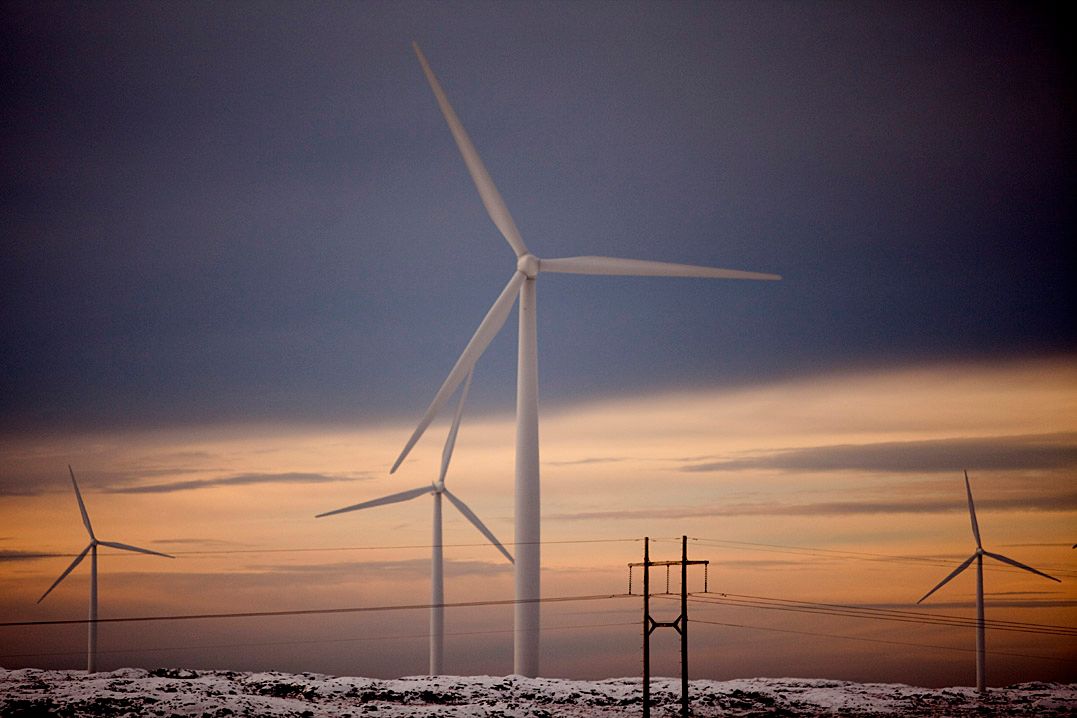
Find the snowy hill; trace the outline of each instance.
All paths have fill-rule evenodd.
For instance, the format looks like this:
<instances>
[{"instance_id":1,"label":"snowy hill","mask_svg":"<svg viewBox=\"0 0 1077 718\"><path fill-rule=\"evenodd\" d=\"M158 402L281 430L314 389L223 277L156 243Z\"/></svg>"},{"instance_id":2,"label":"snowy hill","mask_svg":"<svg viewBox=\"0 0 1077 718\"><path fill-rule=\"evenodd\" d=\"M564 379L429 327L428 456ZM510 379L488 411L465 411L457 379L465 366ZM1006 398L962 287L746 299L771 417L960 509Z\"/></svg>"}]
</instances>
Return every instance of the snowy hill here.
<instances>
[{"instance_id":1,"label":"snowy hill","mask_svg":"<svg viewBox=\"0 0 1077 718\"><path fill-rule=\"evenodd\" d=\"M319 675L217 671L123 669L87 677L82 671L0 670L0 716L30 716L53 714L68 716L249 716L296 717L372 715L385 718L434 716L459 717L635 716L640 714L641 682L638 678L595 681L513 677L412 677L388 680ZM720 682L701 680L690 683L694 716L1070 716L1077 715L1077 685L1030 683L992 690L982 699L970 688L925 689L896 684L869 684L809 679L745 679ZM652 680L653 716L675 716L679 699L679 679Z\"/></svg>"}]
</instances>

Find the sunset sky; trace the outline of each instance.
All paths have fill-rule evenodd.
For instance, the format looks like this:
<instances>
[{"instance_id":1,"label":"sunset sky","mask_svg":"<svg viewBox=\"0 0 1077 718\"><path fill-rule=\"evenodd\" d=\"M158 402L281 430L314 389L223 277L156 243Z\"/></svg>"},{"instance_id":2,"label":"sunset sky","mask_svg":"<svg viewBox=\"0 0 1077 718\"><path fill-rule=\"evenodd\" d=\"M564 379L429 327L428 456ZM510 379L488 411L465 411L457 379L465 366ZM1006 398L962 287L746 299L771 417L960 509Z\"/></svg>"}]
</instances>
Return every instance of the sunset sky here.
<instances>
[{"instance_id":1,"label":"sunset sky","mask_svg":"<svg viewBox=\"0 0 1077 718\"><path fill-rule=\"evenodd\" d=\"M680 535L692 536L691 558L709 559L711 592L906 610L973 550L961 470L970 474L986 547L1061 577L1061 584L998 566L986 572L988 618L1077 627L1077 348L1074 319L1072 80L1056 11L1038 5L903 3L243 3L7 3L3 8L2 212L5 241L0 297L0 622L84 617L89 567L83 565L40 605L34 602L86 543L66 468L74 466L98 536L176 554L176 560L101 551L101 617L425 603L429 594L430 499L317 520L314 514L425 484L435 478L449 413L444 413L393 477L387 470L515 263L489 220L409 46L420 42L532 250L540 256L609 255L781 273L780 283L544 275L538 287L544 595L620 594L649 534L656 559L675 559ZM973 681L972 630L694 603L692 635L693 677L810 676L946 685ZM427 615L422 611L101 626L102 667L172 665L390 676L425 671ZM513 318L479 362L448 483L511 549L516 340ZM639 599L619 599L544 607L543 674L587 678L639 674ZM512 598L512 569L467 522L446 507L447 601ZM511 606L448 611L448 672L503 674L512 670ZM1077 653L1072 637L989 631L988 682L1074 679ZM84 665L85 626L0 627L0 667ZM972 571L931 597L920 612L972 616ZM653 657L658 673L676 673L674 638L659 635Z\"/></svg>"}]
</instances>

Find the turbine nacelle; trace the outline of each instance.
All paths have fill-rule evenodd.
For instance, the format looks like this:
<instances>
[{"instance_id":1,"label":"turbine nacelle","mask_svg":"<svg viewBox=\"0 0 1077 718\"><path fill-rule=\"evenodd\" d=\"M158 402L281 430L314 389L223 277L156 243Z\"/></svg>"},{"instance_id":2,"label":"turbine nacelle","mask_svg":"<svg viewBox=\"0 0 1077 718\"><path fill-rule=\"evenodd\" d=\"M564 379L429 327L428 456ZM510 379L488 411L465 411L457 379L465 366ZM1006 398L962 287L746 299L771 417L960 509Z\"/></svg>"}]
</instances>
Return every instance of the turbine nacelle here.
<instances>
[{"instance_id":1,"label":"turbine nacelle","mask_svg":"<svg viewBox=\"0 0 1077 718\"><path fill-rule=\"evenodd\" d=\"M531 253L527 253L518 257L517 262L517 270L529 279L535 279L539 272L541 263L540 259Z\"/></svg>"}]
</instances>

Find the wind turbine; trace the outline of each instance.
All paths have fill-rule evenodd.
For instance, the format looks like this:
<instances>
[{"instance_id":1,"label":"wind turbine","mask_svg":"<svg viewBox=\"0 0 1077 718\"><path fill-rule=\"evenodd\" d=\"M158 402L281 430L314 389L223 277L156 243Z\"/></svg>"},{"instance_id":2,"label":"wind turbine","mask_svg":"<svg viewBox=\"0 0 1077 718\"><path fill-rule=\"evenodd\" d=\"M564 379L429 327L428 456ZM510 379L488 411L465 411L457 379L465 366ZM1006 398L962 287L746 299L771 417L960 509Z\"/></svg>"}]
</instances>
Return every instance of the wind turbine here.
<instances>
[{"instance_id":1,"label":"wind turbine","mask_svg":"<svg viewBox=\"0 0 1077 718\"><path fill-rule=\"evenodd\" d=\"M317 515L317 518L406 501L428 494L433 495L433 535L431 565L431 593L429 674L434 675L443 675L444 622L444 594L442 528L442 495L446 497L455 508L483 534L510 562L514 561L512 556L471 509L445 487L445 480L455 443L464 406L473 374L469 370L444 448L438 480L431 485L394 494Z\"/></svg>"},{"instance_id":2,"label":"wind turbine","mask_svg":"<svg viewBox=\"0 0 1077 718\"><path fill-rule=\"evenodd\" d=\"M516 264L510 279L457 360L390 471L395 472L445 402L451 396L505 322L519 294L519 318L515 484L515 539L517 556L515 577L514 636L514 673L526 676L537 676L539 667L540 591L540 496L536 314L536 280L541 272L599 275L648 276L764 280L778 280L778 275L660 262L592 256L540 259L527 248L505 204L419 46L413 42L413 48L490 218L516 254Z\"/></svg>"},{"instance_id":3,"label":"wind turbine","mask_svg":"<svg viewBox=\"0 0 1077 718\"><path fill-rule=\"evenodd\" d=\"M983 556L988 556L1000 562L1011 565L1060 583L1060 579L1054 577L1002 555L990 552L983 548L967 471L964 472L968 505L973 535L976 542L976 551L938 584L920 599L917 604L921 603L930 596L976 561L977 576L976 593L977 621L976 656L976 672L977 690L982 693L986 691L985 672L985 629L983 579Z\"/></svg>"},{"instance_id":4,"label":"wind turbine","mask_svg":"<svg viewBox=\"0 0 1077 718\"><path fill-rule=\"evenodd\" d=\"M38 604L75 569L89 553L91 557L91 571L89 601L87 664L87 673L96 673L97 633L98 606L97 601L97 549L99 545L121 550L173 558L175 557L167 554L122 543L97 539L92 527L90 520L71 466L69 465L69 472L84 525L91 541L59 577L37 601Z\"/></svg>"}]
</instances>

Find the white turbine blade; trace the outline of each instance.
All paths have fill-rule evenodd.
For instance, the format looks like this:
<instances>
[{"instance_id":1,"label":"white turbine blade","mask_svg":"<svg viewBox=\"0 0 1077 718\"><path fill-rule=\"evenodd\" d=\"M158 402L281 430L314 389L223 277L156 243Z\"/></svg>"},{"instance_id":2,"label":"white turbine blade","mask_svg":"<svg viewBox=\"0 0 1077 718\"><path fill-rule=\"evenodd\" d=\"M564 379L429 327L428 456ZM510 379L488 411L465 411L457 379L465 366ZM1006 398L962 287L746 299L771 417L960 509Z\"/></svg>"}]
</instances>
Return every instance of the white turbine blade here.
<instances>
[{"instance_id":1,"label":"white turbine blade","mask_svg":"<svg viewBox=\"0 0 1077 718\"><path fill-rule=\"evenodd\" d=\"M780 275L662 262L594 256L540 259L540 271L545 272L600 275L677 277L757 280L781 280Z\"/></svg>"},{"instance_id":2,"label":"white turbine blade","mask_svg":"<svg viewBox=\"0 0 1077 718\"><path fill-rule=\"evenodd\" d=\"M464 406L469 389L473 374L473 368L469 371L465 381L449 433L443 451L442 462L438 481L443 487L451 459L457 436Z\"/></svg>"},{"instance_id":3,"label":"white turbine blade","mask_svg":"<svg viewBox=\"0 0 1077 718\"><path fill-rule=\"evenodd\" d=\"M36 601L39 603L76 568L93 546L92 541L73 561L68 567L40 598Z\"/></svg>"},{"instance_id":4,"label":"white turbine blade","mask_svg":"<svg viewBox=\"0 0 1077 718\"><path fill-rule=\"evenodd\" d=\"M976 554L973 554L938 584L920 599L917 602L917 604L921 603L968 567L976 558Z\"/></svg>"},{"instance_id":5,"label":"white turbine blade","mask_svg":"<svg viewBox=\"0 0 1077 718\"><path fill-rule=\"evenodd\" d=\"M73 473L73 471L69 464L69 471L74 488L77 500L84 524L88 532L90 538L93 540L95 537L81 494Z\"/></svg>"},{"instance_id":6,"label":"white turbine blade","mask_svg":"<svg viewBox=\"0 0 1077 718\"><path fill-rule=\"evenodd\" d=\"M484 205L494 224L505 238L518 257L529 253L508 210L464 128L417 43L412 42L414 50L450 129Z\"/></svg>"},{"instance_id":7,"label":"white turbine blade","mask_svg":"<svg viewBox=\"0 0 1077 718\"><path fill-rule=\"evenodd\" d=\"M175 558L174 556L160 552L148 549L138 547L117 542L105 541L98 541L99 545L105 546L117 549L170 558Z\"/></svg>"},{"instance_id":8,"label":"white turbine blade","mask_svg":"<svg viewBox=\"0 0 1077 718\"><path fill-rule=\"evenodd\" d=\"M513 275L482 321L450 372L390 471L394 473L409 453L442 406L446 402L505 323L514 303L521 284L527 277L517 270Z\"/></svg>"},{"instance_id":9,"label":"white turbine blade","mask_svg":"<svg viewBox=\"0 0 1077 718\"><path fill-rule=\"evenodd\" d=\"M512 563L514 563L514 559L501 543L469 507L447 489L443 489L443 493L460 512L467 519Z\"/></svg>"},{"instance_id":10,"label":"white turbine blade","mask_svg":"<svg viewBox=\"0 0 1077 718\"><path fill-rule=\"evenodd\" d=\"M1061 583L1061 580L1031 567L999 554L992 553L984 550L984 554L996 560L1025 570L1044 577L1051 580Z\"/></svg>"},{"instance_id":11,"label":"white turbine blade","mask_svg":"<svg viewBox=\"0 0 1077 718\"><path fill-rule=\"evenodd\" d=\"M967 471L964 472L967 493L967 497L972 529L978 548L982 548L981 538L977 520Z\"/></svg>"},{"instance_id":12,"label":"white turbine blade","mask_svg":"<svg viewBox=\"0 0 1077 718\"><path fill-rule=\"evenodd\" d=\"M402 492L376 499L364 502L316 515L316 518L319 518L384 505L402 502L430 493L432 489L431 485Z\"/></svg>"}]
</instances>

